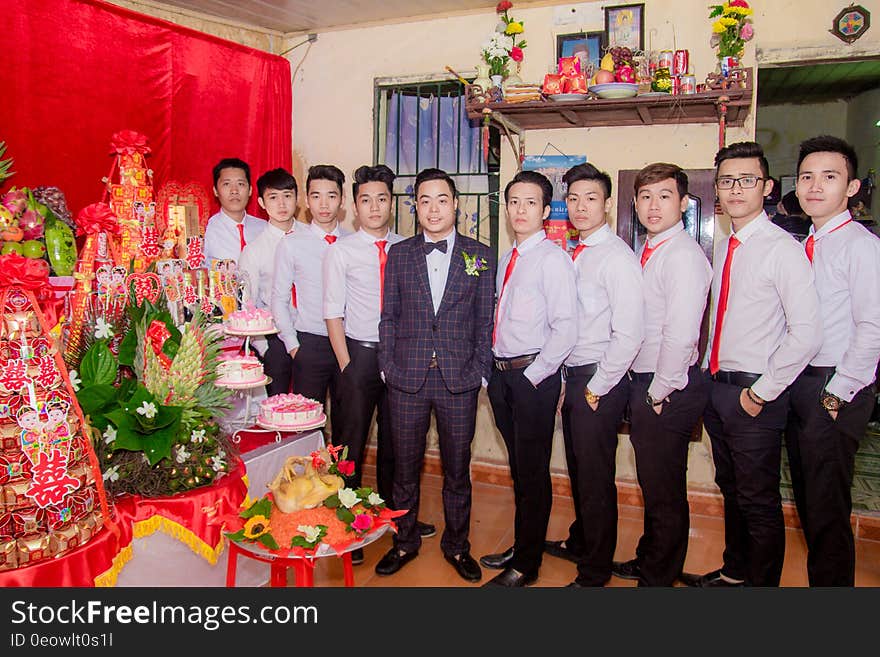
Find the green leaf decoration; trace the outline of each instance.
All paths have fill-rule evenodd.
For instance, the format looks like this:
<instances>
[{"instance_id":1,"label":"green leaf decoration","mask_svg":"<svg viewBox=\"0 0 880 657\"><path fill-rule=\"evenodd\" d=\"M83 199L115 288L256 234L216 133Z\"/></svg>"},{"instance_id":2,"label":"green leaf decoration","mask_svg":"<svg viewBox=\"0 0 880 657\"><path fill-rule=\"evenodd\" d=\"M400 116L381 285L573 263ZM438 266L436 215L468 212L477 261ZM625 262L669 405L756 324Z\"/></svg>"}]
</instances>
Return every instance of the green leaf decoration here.
<instances>
[{"instance_id":1,"label":"green leaf decoration","mask_svg":"<svg viewBox=\"0 0 880 657\"><path fill-rule=\"evenodd\" d=\"M109 384L95 384L80 389L76 395L84 414L94 416L113 405L117 400L118 389Z\"/></svg>"},{"instance_id":2,"label":"green leaf decoration","mask_svg":"<svg viewBox=\"0 0 880 657\"><path fill-rule=\"evenodd\" d=\"M265 533L256 538L256 541L260 543L266 547L272 550L278 550L279 548L277 543L270 533Z\"/></svg>"},{"instance_id":3,"label":"green leaf decoration","mask_svg":"<svg viewBox=\"0 0 880 657\"><path fill-rule=\"evenodd\" d=\"M83 358L79 373L84 386L99 384L113 384L116 379L118 365L105 340L100 340L91 346Z\"/></svg>"},{"instance_id":4,"label":"green leaf decoration","mask_svg":"<svg viewBox=\"0 0 880 657\"><path fill-rule=\"evenodd\" d=\"M272 501L265 497L257 501L248 508L240 513L239 516L246 519L259 515L269 518L272 510Z\"/></svg>"},{"instance_id":5,"label":"green leaf decoration","mask_svg":"<svg viewBox=\"0 0 880 657\"><path fill-rule=\"evenodd\" d=\"M120 344L118 351L118 359L120 364L133 368L134 366L135 353L137 345L137 338L136 331L130 329L126 334Z\"/></svg>"},{"instance_id":6,"label":"green leaf decoration","mask_svg":"<svg viewBox=\"0 0 880 657\"><path fill-rule=\"evenodd\" d=\"M238 531L233 533L225 533L226 537L231 541L240 541L244 540L244 528Z\"/></svg>"},{"instance_id":7,"label":"green leaf decoration","mask_svg":"<svg viewBox=\"0 0 880 657\"><path fill-rule=\"evenodd\" d=\"M317 545L319 541L314 542L310 542L306 541L305 537L297 535L292 538L291 543L291 547L301 547L307 549L312 549Z\"/></svg>"},{"instance_id":8,"label":"green leaf decoration","mask_svg":"<svg viewBox=\"0 0 880 657\"><path fill-rule=\"evenodd\" d=\"M339 508L341 503L339 499L338 494L334 494L324 499L323 505L328 508Z\"/></svg>"},{"instance_id":9,"label":"green leaf decoration","mask_svg":"<svg viewBox=\"0 0 880 657\"><path fill-rule=\"evenodd\" d=\"M354 491L361 500L365 500L373 493L373 489L370 487L362 487Z\"/></svg>"},{"instance_id":10,"label":"green leaf decoration","mask_svg":"<svg viewBox=\"0 0 880 657\"><path fill-rule=\"evenodd\" d=\"M348 509L340 505L336 510L336 514L337 518L347 525L350 525L354 521L355 517L353 513Z\"/></svg>"}]
</instances>

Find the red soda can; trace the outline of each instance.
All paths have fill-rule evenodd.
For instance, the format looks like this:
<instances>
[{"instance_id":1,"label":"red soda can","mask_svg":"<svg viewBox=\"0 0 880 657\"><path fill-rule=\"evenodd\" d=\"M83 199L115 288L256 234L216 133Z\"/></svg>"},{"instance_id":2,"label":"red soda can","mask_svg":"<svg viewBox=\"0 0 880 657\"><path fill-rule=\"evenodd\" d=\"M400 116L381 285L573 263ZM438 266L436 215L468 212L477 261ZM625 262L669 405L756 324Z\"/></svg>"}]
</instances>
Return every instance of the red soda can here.
<instances>
[{"instance_id":1,"label":"red soda can","mask_svg":"<svg viewBox=\"0 0 880 657\"><path fill-rule=\"evenodd\" d=\"M677 75L671 75L671 88L670 93L673 95L678 95L682 92L681 89L681 76Z\"/></svg>"},{"instance_id":2,"label":"red soda can","mask_svg":"<svg viewBox=\"0 0 880 657\"><path fill-rule=\"evenodd\" d=\"M664 50L659 53L658 62L658 68L667 68L672 74L673 68L673 64L674 56L673 51L669 50Z\"/></svg>"},{"instance_id":3,"label":"red soda can","mask_svg":"<svg viewBox=\"0 0 880 657\"><path fill-rule=\"evenodd\" d=\"M674 52L672 69L671 72L674 75L683 75L687 73L689 69L689 51L685 49L679 49Z\"/></svg>"}]
</instances>

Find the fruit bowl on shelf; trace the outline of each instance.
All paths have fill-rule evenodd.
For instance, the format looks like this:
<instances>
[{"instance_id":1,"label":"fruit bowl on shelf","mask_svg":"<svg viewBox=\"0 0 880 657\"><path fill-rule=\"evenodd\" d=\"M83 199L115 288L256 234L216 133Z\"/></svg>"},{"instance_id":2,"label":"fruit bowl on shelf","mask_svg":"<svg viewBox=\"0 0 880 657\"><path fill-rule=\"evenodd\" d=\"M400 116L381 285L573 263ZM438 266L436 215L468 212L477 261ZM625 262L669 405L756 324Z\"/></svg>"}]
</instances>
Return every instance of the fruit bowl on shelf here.
<instances>
[{"instance_id":1,"label":"fruit bowl on shelf","mask_svg":"<svg viewBox=\"0 0 880 657\"><path fill-rule=\"evenodd\" d=\"M638 91L638 84L632 83L613 82L609 83L597 84L589 86L588 90L600 98L605 99L610 99L627 98L636 96Z\"/></svg>"}]
</instances>

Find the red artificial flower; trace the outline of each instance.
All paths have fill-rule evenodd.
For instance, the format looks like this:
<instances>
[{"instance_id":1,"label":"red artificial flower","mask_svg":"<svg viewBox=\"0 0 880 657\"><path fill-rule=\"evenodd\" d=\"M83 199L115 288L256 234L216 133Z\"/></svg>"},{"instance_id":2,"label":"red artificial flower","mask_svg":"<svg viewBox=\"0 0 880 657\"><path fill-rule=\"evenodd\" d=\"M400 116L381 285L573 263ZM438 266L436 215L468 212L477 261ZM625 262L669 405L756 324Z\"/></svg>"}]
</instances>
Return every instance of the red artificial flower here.
<instances>
[{"instance_id":1,"label":"red artificial flower","mask_svg":"<svg viewBox=\"0 0 880 657\"><path fill-rule=\"evenodd\" d=\"M357 515L351 524L352 529L359 533L368 531L373 525L373 518L366 513Z\"/></svg>"},{"instance_id":2,"label":"red artificial flower","mask_svg":"<svg viewBox=\"0 0 880 657\"><path fill-rule=\"evenodd\" d=\"M523 59L523 51L519 46L514 46L510 52L510 56L513 61L517 62L521 62Z\"/></svg>"},{"instance_id":3,"label":"red artificial flower","mask_svg":"<svg viewBox=\"0 0 880 657\"><path fill-rule=\"evenodd\" d=\"M79 236L90 234L95 234L103 232L107 233L118 234L120 229L117 218L111 209L105 202L91 204L83 208L78 214L76 218L77 234Z\"/></svg>"},{"instance_id":4,"label":"red artificial flower","mask_svg":"<svg viewBox=\"0 0 880 657\"><path fill-rule=\"evenodd\" d=\"M111 154L126 154L141 153L145 155L151 152L151 148L147 145L148 141L147 137L133 130L127 129L114 133L111 138Z\"/></svg>"},{"instance_id":5,"label":"red artificial flower","mask_svg":"<svg viewBox=\"0 0 880 657\"><path fill-rule=\"evenodd\" d=\"M748 3L744 0L730 0L729 6L734 7L738 7L748 9L749 7Z\"/></svg>"},{"instance_id":6,"label":"red artificial flower","mask_svg":"<svg viewBox=\"0 0 880 657\"><path fill-rule=\"evenodd\" d=\"M496 9L496 13L500 14L505 12L511 8L513 3L507 0L503 0L497 4Z\"/></svg>"},{"instance_id":7,"label":"red artificial flower","mask_svg":"<svg viewBox=\"0 0 880 657\"><path fill-rule=\"evenodd\" d=\"M341 460L336 463L337 470L341 475L345 476L349 476L353 474L354 470L354 462L350 460Z\"/></svg>"}]
</instances>

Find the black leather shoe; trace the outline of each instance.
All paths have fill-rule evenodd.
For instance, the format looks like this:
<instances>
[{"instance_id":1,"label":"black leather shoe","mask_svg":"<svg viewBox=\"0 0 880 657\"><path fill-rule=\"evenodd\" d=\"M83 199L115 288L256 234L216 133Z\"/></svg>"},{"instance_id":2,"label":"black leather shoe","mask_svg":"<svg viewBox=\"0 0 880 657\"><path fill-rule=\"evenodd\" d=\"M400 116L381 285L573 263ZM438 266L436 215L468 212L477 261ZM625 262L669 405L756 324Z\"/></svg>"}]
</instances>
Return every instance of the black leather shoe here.
<instances>
[{"instance_id":1,"label":"black leather shoe","mask_svg":"<svg viewBox=\"0 0 880 657\"><path fill-rule=\"evenodd\" d=\"M631 580L638 580L641 574L639 565L637 559L633 559L625 562L612 561L612 575L619 578Z\"/></svg>"},{"instance_id":2,"label":"black leather shoe","mask_svg":"<svg viewBox=\"0 0 880 657\"><path fill-rule=\"evenodd\" d=\"M361 565L364 561L364 553L363 548L359 548L351 551L351 559L352 565Z\"/></svg>"},{"instance_id":3,"label":"black leather shoe","mask_svg":"<svg viewBox=\"0 0 880 657\"><path fill-rule=\"evenodd\" d=\"M578 557L564 545L565 541L559 540L561 541L545 541L544 547L544 551L548 554L552 556L568 560L575 563L579 561Z\"/></svg>"},{"instance_id":4,"label":"black leather shoe","mask_svg":"<svg viewBox=\"0 0 880 657\"><path fill-rule=\"evenodd\" d=\"M482 571L468 551L455 556L448 554L444 555L445 559L454 567L459 575L468 582L475 582L480 580L482 576Z\"/></svg>"},{"instance_id":5,"label":"black leather shoe","mask_svg":"<svg viewBox=\"0 0 880 657\"><path fill-rule=\"evenodd\" d=\"M694 587L710 588L715 587L743 587L745 582L730 582L722 578L720 569L701 575L693 574L682 572L678 579L687 586Z\"/></svg>"},{"instance_id":6,"label":"black leather shoe","mask_svg":"<svg viewBox=\"0 0 880 657\"><path fill-rule=\"evenodd\" d=\"M537 576L528 576L512 568L508 567L482 586L520 587L524 587L533 583L537 580Z\"/></svg>"},{"instance_id":7,"label":"black leather shoe","mask_svg":"<svg viewBox=\"0 0 880 657\"><path fill-rule=\"evenodd\" d=\"M400 570L403 566L414 559L418 555L417 551L402 554L396 547L392 547L382 558L377 564L375 568L376 575L390 575L395 573Z\"/></svg>"},{"instance_id":8,"label":"black leather shoe","mask_svg":"<svg viewBox=\"0 0 880 657\"><path fill-rule=\"evenodd\" d=\"M485 555L479 559L480 564L485 567L491 569L504 569L513 558L514 550L512 546L501 553Z\"/></svg>"},{"instance_id":9,"label":"black leather shoe","mask_svg":"<svg viewBox=\"0 0 880 657\"><path fill-rule=\"evenodd\" d=\"M425 523L421 521L417 521L416 526L419 534L421 538L428 538L432 537L436 535L436 528L433 524Z\"/></svg>"}]
</instances>

